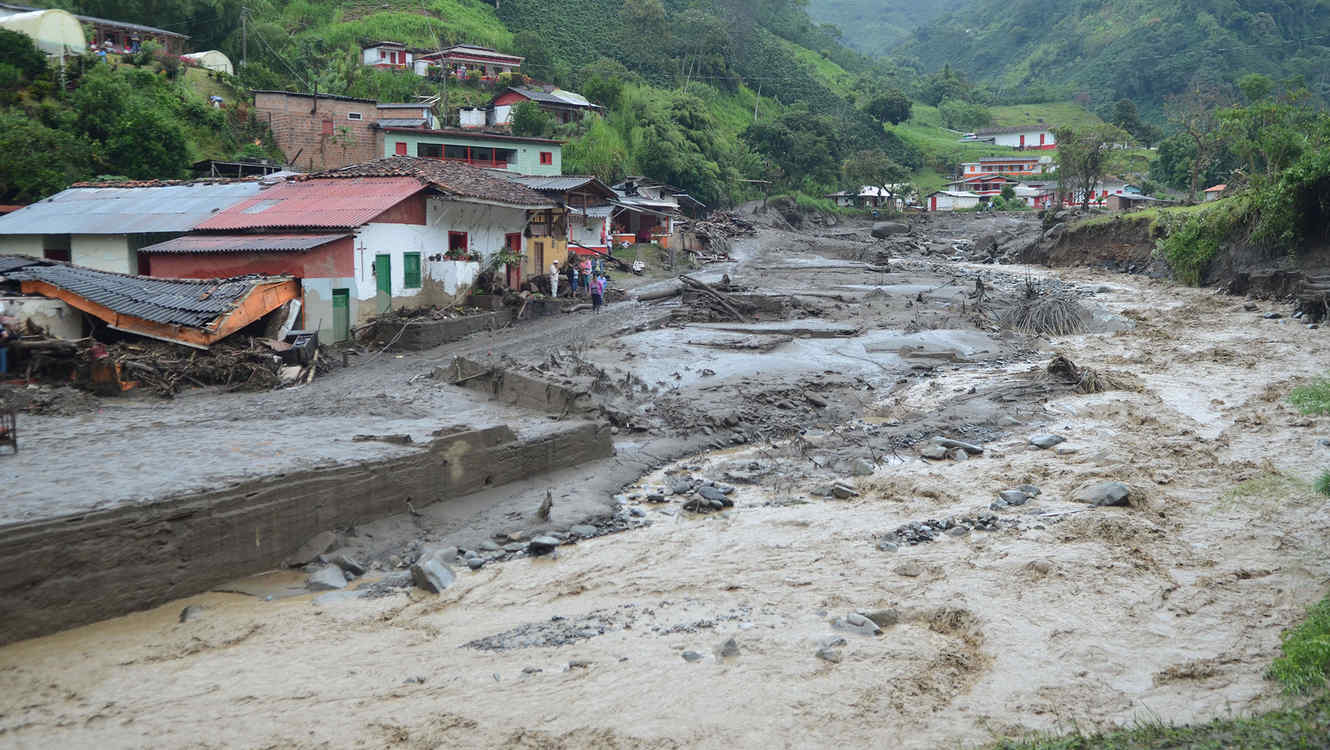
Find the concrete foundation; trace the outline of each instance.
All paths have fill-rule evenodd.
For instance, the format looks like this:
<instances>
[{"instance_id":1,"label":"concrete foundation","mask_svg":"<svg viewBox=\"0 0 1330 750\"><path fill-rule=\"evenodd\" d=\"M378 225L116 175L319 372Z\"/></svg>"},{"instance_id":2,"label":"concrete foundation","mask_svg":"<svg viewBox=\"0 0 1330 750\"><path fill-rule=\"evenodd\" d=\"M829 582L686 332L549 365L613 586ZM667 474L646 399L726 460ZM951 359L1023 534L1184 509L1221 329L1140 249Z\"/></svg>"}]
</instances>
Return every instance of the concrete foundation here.
<instances>
[{"instance_id":1,"label":"concrete foundation","mask_svg":"<svg viewBox=\"0 0 1330 750\"><path fill-rule=\"evenodd\" d=\"M411 321L403 324L388 322L380 323L375 335L383 341L398 337L388 350L417 351L431 348L460 339L478 331L495 330L508 324L512 319L513 311L505 309L492 312L451 319ZM404 326L404 330L398 335L398 330Z\"/></svg>"},{"instance_id":2,"label":"concrete foundation","mask_svg":"<svg viewBox=\"0 0 1330 750\"><path fill-rule=\"evenodd\" d=\"M434 369L434 378L456 385L489 393L498 401L505 404L561 415L582 415L598 410L588 393L567 388L552 382L509 370L495 368L459 356L448 366Z\"/></svg>"},{"instance_id":3,"label":"concrete foundation","mask_svg":"<svg viewBox=\"0 0 1330 750\"><path fill-rule=\"evenodd\" d=\"M609 426L588 422L564 422L518 438L507 426L457 432L438 437L423 451L407 456L332 468L271 476L213 491L180 496L149 504L0 527L0 639L0 645L163 604L170 600L203 592L221 583L279 567L298 547L320 532L368 522L407 510L408 501L417 509L489 487L613 455Z\"/></svg>"}]
</instances>

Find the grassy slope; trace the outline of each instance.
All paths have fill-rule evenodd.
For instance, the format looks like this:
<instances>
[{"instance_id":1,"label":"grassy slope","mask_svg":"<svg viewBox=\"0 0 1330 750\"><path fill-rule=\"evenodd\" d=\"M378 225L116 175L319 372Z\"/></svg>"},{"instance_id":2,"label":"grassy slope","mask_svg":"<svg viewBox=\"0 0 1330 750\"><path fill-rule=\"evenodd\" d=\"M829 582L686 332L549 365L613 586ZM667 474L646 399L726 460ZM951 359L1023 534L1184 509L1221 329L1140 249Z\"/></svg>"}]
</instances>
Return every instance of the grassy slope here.
<instances>
[{"instance_id":1,"label":"grassy slope","mask_svg":"<svg viewBox=\"0 0 1330 750\"><path fill-rule=\"evenodd\" d=\"M501 49L512 48L512 35L499 20L492 5L475 0L376 0L372 2L342 6L326 24L318 24L298 33L297 37L318 38L335 47L354 45L363 39L383 39L403 42L411 46L436 47L441 37L447 43L474 43ZM421 12L426 7L432 15Z\"/></svg>"}]
</instances>

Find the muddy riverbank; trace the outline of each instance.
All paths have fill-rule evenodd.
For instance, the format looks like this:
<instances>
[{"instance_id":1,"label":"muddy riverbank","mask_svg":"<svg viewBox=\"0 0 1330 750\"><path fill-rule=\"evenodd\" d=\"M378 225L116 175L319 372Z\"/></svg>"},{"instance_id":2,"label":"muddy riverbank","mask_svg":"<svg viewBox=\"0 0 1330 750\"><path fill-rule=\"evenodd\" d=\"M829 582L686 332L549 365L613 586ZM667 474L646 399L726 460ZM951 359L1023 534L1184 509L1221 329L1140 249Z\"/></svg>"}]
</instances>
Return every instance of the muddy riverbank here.
<instances>
[{"instance_id":1,"label":"muddy riverbank","mask_svg":"<svg viewBox=\"0 0 1330 750\"><path fill-rule=\"evenodd\" d=\"M426 510L359 527L343 549L379 565L361 582L375 597L302 593L304 574L288 572L225 588L263 594L207 593L152 610L0 648L0 742L36 746L383 746L654 747L817 746L855 742L908 747L955 746L1068 725L1106 726L1159 717L1179 722L1272 706L1278 693L1262 676L1283 630L1330 587L1330 507L1305 484L1329 457L1330 420L1300 416L1282 400L1293 383L1322 373L1323 331L1243 308L1242 300L1129 275L952 262L959 240L992 234L992 226L949 225L921 231L913 250L888 252L886 272L865 226L816 237L770 230L736 249L737 262L706 275L803 299L798 312L742 322L688 321L679 299L622 307L632 315L596 325L557 322L506 341L494 334L394 361L407 379L464 356L587 391L617 432L616 487L594 466L530 481L450 512ZM1005 330L998 322L1028 284L1075 301L1091 314L1088 333L1037 338ZM457 581L436 596L409 586L378 585L421 549L453 547L484 561L475 571L453 562ZM1047 371L1056 353L1109 377L1109 389L1085 394ZM555 555L512 555L503 545L552 529L566 534ZM1126 505L1090 505L1075 498L1121 482ZM624 532L584 539L569 530L589 520ZM535 515L547 488L553 490L552 522ZM981 450L952 447L931 459L938 435ZM714 509L697 501L718 494L733 504Z\"/></svg>"}]
</instances>

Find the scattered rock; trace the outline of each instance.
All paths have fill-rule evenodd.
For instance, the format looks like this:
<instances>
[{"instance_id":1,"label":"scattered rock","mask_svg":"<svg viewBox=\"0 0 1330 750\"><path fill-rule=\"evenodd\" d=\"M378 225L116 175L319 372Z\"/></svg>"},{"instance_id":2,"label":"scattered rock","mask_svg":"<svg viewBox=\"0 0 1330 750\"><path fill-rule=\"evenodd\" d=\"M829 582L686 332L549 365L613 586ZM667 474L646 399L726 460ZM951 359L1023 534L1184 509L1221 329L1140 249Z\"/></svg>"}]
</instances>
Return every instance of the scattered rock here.
<instances>
[{"instance_id":1,"label":"scattered rock","mask_svg":"<svg viewBox=\"0 0 1330 750\"><path fill-rule=\"evenodd\" d=\"M533 666L525 666L522 671L523 674L535 674L543 672L543 669Z\"/></svg>"},{"instance_id":2,"label":"scattered rock","mask_svg":"<svg viewBox=\"0 0 1330 750\"><path fill-rule=\"evenodd\" d=\"M846 646L848 641L842 636L833 634L822 638L819 642L819 648L836 648Z\"/></svg>"},{"instance_id":3,"label":"scattered rock","mask_svg":"<svg viewBox=\"0 0 1330 750\"><path fill-rule=\"evenodd\" d=\"M831 492L837 499L848 499L857 497L861 494L851 486L841 482L835 482L831 488Z\"/></svg>"},{"instance_id":4,"label":"scattered rock","mask_svg":"<svg viewBox=\"0 0 1330 750\"><path fill-rule=\"evenodd\" d=\"M692 478L676 478L671 481L670 487L674 494L682 495L691 492L695 486Z\"/></svg>"},{"instance_id":5,"label":"scattered rock","mask_svg":"<svg viewBox=\"0 0 1330 750\"><path fill-rule=\"evenodd\" d=\"M549 536L538 536L530 540L531 541L525 547L528 553L534 555L544 555L552 552L561 544L559 539Z\"/></svg>"},{"instance_id":6,"label":"scattered rock","mask_svg":"<svg viewBox=\"0 0 1330 750\"><path fill-rule=\"evenodd\" d=\"M592 661L585 659L573 659L568 662L568 670L577 669L587 669L592 665Z\"/></svg>"},{"instance_id":7,"label":"scattered rock","mask_svg":"<svg viewBox=\"0 0 1330 750\"><path fill-rule=\"evenodd\" d=\"M899 622L900 618L899 612L896 609L889 608L860 613L881 628L887 628L893 626Z\"/></svg>"},{"instance_id":8,"label":"scattered rock","mask_svg":"<svg viewBox=\"0 0 1330 750\"><path fill-rule=\"evenodd\" d=\"M406 678L403 682L403 684L424 684L427 678L423 676L414 676Z\"/></svg>"},{"instance_id":9,"label":"scattered rock","mask_svg":"<svg viewBox=\"0 0 1330 750\"><path fill-rule=\"evenodd\" d=\"M1073 455L1079 452L1079 449L1071 446L1060 445L1054 448L1054 452L1058 455L1064 456L1069 455Z\"/></svg>"},{"instance_id":10,"label":"scattered rock","mask_svg":"<svg viewBox=\"0 0 1330 750\"><path fill-rule=\"evenodd\" d=\"M948 457L948 449L937 443L927 443L919 451L921 457L928 459L940 460Z\"/></svg>"},{"instance_id":11,"label":"scattered rock","mask_svg":"<svg viewBox=\"0 0 1330 750\"><path fill-rule=\"evenodd\" d=\"M494 552L502 549L498 544L492 541L487 540L482 542L477 547L482 551Z\"/></svg>"},{"instance_id":12,"label":"scattered rock","mask_svg":"<svg viewBox=\"0 0 1330 750\"><path fill-rule=\"evenodd\" d=\"M841 663L843 659L841 652L837 650L824 647L820 647L815 653L816 657L825 661L835 664Z\"/></svg>"},{"instance_id":13,"label":"scattered rock","mask_svg":"<svg viewBox=\"0 0 1330 750\"><path fill-rule=\"evenodd\" d=\"M201 618L203 615L204 608L200 605L190 605L183 608L179 615L178 622L184 623Z\"/></svg>"},{"instance_id":14,"label":"scattered rock","mask_svg":"<svg viewBox=\"0 0 1330 750\"><path fill-rule=\"evenodd\" d=\"M715 486L708 485L704 485L697 488L697 494L706 500L724 503L728 503L728 506L732 506L733 502L728 500L725 493Z\"/></svg>"},{"instance_id":15,"label":"scattered rock","mask_svg":"<svg viewBox=\"0 0 1330 750\"><path fill-rule=\"evenodd\" d=\"M898 234L904 234L909 232L909 226L905 223L884 221L874 223L871 230L872 236L879 239L883 239Z\"/></svg>"},{"instance_id":16,"label":"scattered rock","mask_svg":"<svg viewBox=\"0 0 1330 750\"><path fill-rule=\"evenodd\" d=\"M879 539L877 543L877 550L885 552L894 552L898 551L898 545L894 542L884 539Z\"/></svg>"},{"instance_id":17,"label":"scattered rock","mask_svg":"<svg viewBox=\"0 0 1330 750\"><path fill-rule=\"evenodd\" d=\"M704 658L702 654L692 650L684 650L681 655L684 660L688 662L693 663L700 661Z\"/></svg>"},{"instance_id":18,"label":"scattered rock","mask_svg":"<svg viewBox=\"0 0 1330 750\"><path fill-rule=\"evenodd\" d=\"M338 567L346 573L352 576L356 577L364 575L368 569L356 561L344 554L339 553L328 558L328 562Z\"/></svg>"},{"instance_id":19,"label":"scattered rock","mask_svg":"<svg viewBox=\"0 0 1330 750\"><path fill-rule=\"evenodd\" d=\"M1131 490L1123 482L1103 482L1084 485L1073 494L1072 499L1077 502L1087 503L1096 506L1128 506Z\"/></svg>"},{"instance_id":20,"label":"scattered rock","mask_svg":"<svg viewBox=\"0 0 1330 750\"><path fill-rule=\"evenodd\" d=\"M933 442L945 448L952 449L961 449L971 455L979 455L983 454L984 450L981 446L948 438L940 437L936 437Z\"/></svg>"},{"instance_id":21,"label":"scattered rock","mask_svg":"<svg viewBox=\"0 0 1330 750\"><path fill-rule=\"evenodd\" d=\"M971 531L968 527L961 525L957 525L946 531L946 533L953 537L959 537L968 535Z\"/></svg>"},{"instance_id":22,"label":"scattered rock","mask_svg":"<svg viewBox=\"0 0 1330 750\"><path fill-rule=\"evenodd\" d=\"M1284 316L1280 313L1276 312L1271 312L1263 315L1262 318L1272 320L1276 319L1280 319Z\"/></svg>"},{"instance_id":23,"label":"scattered rock","mask_svg":"<svg viewBox=\"0 0 1330 750\"><path fill-rule=\"evenodd\" d=\"M569 529L570 533L583 538L595 537L600 531L594 526L586 524L579 524L573 526Z\"/></svg>"},{"instance_id":24,"label":"scattered rock","mask_svg":"<svg viewBox=\"0 0 1330 750\"><path fill-rule=\"evenodd\" d=\"M960 462L968 460L970 455L968 452L960 448L956 448L951 450L950 454L949 454L953 461Z\"/></svg>"},{"instance_id":25,"label":"scattered rock","mask_svg":"<svg viewBox=\"0 0 1330 750\"><path fill-rule=\"evenodd\" d=\"M663 503L667 501L667 499L663 492L648 493L645 499L649 502L656 503Z\"/></svg>"},{"instance_id":26,"label":"scattered rock","mask_svg":"<svg viewBox=\"0 0 1330 750\"><path fill-rule=\"evenodd\" d=\"M1041 449L1048 449L1066 441L1064 437L1053 434L1045 433L1032 436L1029 440L1029 444Z\"/></svg>"},{"instance_id":27,"label":"scattered rock","mask_svg":"<svg viewBox=\"0 0 1330 750\"><path fill-rule=\"evenodd\" d=\"M836 617L831 620L831 625L836 628L865 635L877 636L883 634L881 628L872 620L859 613L851 613L843 617Z\"/></svg>"},{"instance_id":28,"label":"scattered rock","mask_svg":"<svg viewBox=\"0 0 1330 750\"><path fill-rule=\"evenodd\" d=\"M719 658L729 658L738 656L740 652L739 646L735 638L729 638L716 648Z\"/></svg>"},{"instance_id":29,"label":"scattered rock","mask_svg":"<svg viewBox=\"0 0 1330 750\"><path fill-rule=\"evenodd\" d=\"M424 589L433 593L440 593L455 581L455 575L449 566L436 559L429 558L412 565L410 569L413 581L417 587Z\"/></svg>"},{"instance_id":30,"label":"scattered rock","mask_svg":"<svg viewBox=\"0 0 1330 750\"><path fill-rule=\"evenodd\" d=\"M862 458L857 458L849 463L848 471L851 476L868 476L873 474L876 468L872 461Z\"/></svg>"},{"instance_id":31,"label":"scattered rock","mask_svg":"<svg viewBox=\"0 0 1330 750\"><path fill-rule=\"evenodd\" d=\"M910 560L899 565L894 571L899 575L905 577L919 577L923 572L923 568L916 562Z\"/></svg>"},{"instance_id":32,"label":"scattered rock","mask_svg":"<svg viewBox=\"0 0 1330 750\"><path fill-rule=\"evenodd\" d=\"M298 548L286 561L286 567L298 567L316 560L321 555L329 551L336 543L337 539L335 534L330 531L323 531L313 537Z\"/></svg>"},{"instance_id":33,"label":"scattered rock","mask_svg":"<svg viewBox=\"0 0 1330 750\"><path fill-rule=\"evenodd\" d=\"M646 517L646 511L639 507L633 507L629 509L630 515L634 517L641 518Z\"/></svg>"},{"instance_id":34,"label":"scattered rock","mask_svg":"<svg viewBox=\"0 0 1330 750\"><path fill-rule=\"evenodd\" d=\"M999 491L999 499L1003 502L1004 506L1020 506L1027 503L1031 496L1024 489L1010 489Z\"/></svg>"},{"instance_id":35,"label":"scattered rock","mask_svg":"<svg viewBox=\"0 0 1330 750\"><path fill-rule=\"evenodd\" d=\"M824 408L829 404L826 400L815 394L805 392L804 397L812 406L819 408Z\"/></svg>"},{"instance_id":36,"label":"scattered rock","mask_svg":"<svg viewBox=\"0 0 1330 750\"><path fill-rule=\"evenodd\" d=\"M308 577L306 587L311 590L318 591L334 590L343 588L348 584L341 569L333 565L329 565L318 570Z\"/></svg>"}]
</instances>

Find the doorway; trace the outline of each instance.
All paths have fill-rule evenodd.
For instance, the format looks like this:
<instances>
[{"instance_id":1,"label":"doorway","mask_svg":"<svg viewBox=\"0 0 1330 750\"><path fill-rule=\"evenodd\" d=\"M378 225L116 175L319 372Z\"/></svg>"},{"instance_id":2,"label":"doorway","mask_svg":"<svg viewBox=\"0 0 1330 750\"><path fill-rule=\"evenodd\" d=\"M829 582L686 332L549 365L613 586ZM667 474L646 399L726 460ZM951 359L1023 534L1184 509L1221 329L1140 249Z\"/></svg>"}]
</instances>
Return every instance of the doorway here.
<instances>
[{"instance_id":1,"label":"doorway","mask_svg":"<svg viewBox=\"0 0 1330 750\"><path fill-rule=\"evenodd\" d=\"M506 286L511 289L518 289L521 283L521 265L520 261L515 263L510 263L506 265ZM505 244L508 251L515 256L521 256L521 251L522 237L521 233L509 233L505 235Z\"/></svg>"},{"instance_id":2,"label":"doorway","mask_svg":"<svg viewBox=\"0 0 1330 750\"><path fill-rule=\"evenodd\" d=\"M349 337L350 329L349 288L332 289L333 343L345 341Z\"/></svg>"},{"instance_id":3,"label":"doorway","mask_svg":"<svg viewBox=\"0 0 1330 750\"><path fill-rule=\"evenodd\" d=\"M392 288L391 271L391 256L386 254L379 254L375 256L374 266L377 294L377 312L382 313L388 311L391 306L391 292Z\"/></svg>"}]
</instances>

